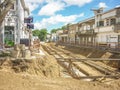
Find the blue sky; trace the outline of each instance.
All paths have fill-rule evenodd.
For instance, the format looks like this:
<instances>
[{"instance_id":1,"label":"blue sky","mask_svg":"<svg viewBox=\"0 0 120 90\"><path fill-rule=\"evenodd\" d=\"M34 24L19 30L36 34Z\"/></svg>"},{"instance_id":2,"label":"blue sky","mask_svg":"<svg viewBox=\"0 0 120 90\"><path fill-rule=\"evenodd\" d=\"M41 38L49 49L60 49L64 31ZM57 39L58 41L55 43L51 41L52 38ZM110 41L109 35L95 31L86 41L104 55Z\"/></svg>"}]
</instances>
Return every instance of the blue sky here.
<instances>
[{"instance_id":1,"label":"blue sky","mask_svg":"<svg viewBox=\"0 0 120 90\"><path fill-rule=\"evenodd\" d=\"M26 4L29 8L31 13L31 17L32 16L34 17L34 21L35 29L38 29L47 28L48 32L49 31L54 28L58 28L62 26L67 24L68 23L76 23L87 18L89 18L95 15L93 13L90 9L94 8L96 9L100 7L104 7L104 11L106 11L116 7L116 6L120 6L120 0L25 0Z\"/></svg>"}]
</instances>

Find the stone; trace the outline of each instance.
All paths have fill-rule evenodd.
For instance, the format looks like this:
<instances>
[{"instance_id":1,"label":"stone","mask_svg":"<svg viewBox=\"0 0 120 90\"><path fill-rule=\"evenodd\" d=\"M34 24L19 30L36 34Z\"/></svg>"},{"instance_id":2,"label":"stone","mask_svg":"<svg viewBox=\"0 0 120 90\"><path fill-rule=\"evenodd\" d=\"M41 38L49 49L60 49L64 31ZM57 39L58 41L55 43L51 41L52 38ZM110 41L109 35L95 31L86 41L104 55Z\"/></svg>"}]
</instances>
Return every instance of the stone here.
<instances>
[{"instance_id":1,"label":"stone","mask_svg":"<svg viewBox=\"0 0 120 90\"><path fill-rule=\"evenodd\" d=\"M21 45L17 44L14 46L14 50L18 50L16 51L20 50L19 46Z\"/></svg>"},{"instance_id":2,"label":"stone","mask_svg":"<svg viewBox=\"0 0 120 90\"><path fill-rule=\"evenodd\" d=\"M19 50L25 50L25 45L24 44L20 44L19 48L21 49Z\"/></svg>"},{"instance_id":3,"label":"stone","mask_svg":"<svg viewBox=\"0 0 120 90\"><path fill-rule=\"evenodd\" d=\"M30 59L31 57L31 51L29 50L25 50L24 55L25 60L26 59Z\"/></svg>"},{"instance_id":4,"label":"stone","mask_svg":"<svg viewBox=\"0 0 120 90\"><path fill-rule=\"evenodd\" d=\"M14 50L11 52L12 56L12 57L17 58L21 57L21 53L20 55L21 51L17 50Z\"/></svg>"}]
</instances>

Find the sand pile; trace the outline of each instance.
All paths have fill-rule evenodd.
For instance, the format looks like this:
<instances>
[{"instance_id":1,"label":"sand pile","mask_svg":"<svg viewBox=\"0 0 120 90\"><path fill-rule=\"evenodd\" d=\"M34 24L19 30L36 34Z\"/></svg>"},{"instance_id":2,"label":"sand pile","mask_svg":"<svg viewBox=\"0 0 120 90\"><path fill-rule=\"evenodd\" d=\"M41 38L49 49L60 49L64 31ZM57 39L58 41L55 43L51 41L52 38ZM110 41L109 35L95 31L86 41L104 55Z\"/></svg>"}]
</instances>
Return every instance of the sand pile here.
<instances>
[{"instance_id":1,"label":"sand pile","mask_svg":"<svg viewBox=\"0 0 120 90\"><path fill-rule=\"evenodd\" d=\"M27 59L29 60L25 59L15 59L7 57L8 58L1 58L0 61L0 70L5 70L10 72L21 73L23 72L26 73L33 75L37 75L43 77L59 77L58 67L57 64L52 64L50 60L49 61L46 57L42 58L44 57L40 57L36 59L31 60Z\"/></svg>"}]
</instances>

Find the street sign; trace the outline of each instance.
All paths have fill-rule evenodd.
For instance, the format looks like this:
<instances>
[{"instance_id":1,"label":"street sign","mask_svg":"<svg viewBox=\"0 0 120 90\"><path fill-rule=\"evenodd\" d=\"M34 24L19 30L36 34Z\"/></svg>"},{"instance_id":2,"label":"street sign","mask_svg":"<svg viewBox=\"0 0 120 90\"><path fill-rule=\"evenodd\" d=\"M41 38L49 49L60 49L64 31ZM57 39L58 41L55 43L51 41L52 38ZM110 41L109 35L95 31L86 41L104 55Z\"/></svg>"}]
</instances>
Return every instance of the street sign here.
<instances>
[{"instance_id":1,"label":"street sign","mask_svg":"<svg viewBox=\"0 0 120 90\"><path fill-rule=\"evenodd\" d=\"M34 29L34 24L28 23L27 24L27 28L30 29Z\"/></svg>"},{"instance_id":2,"label":"street sign","mask_svg":"<svg viewBox=\"0 0 120 90\"><path fill-rule=\"evenodd\" d=\"M24 18L24 23L33 23L33 17L27 17L29 18Z\"/></svg>"}]
</instances>

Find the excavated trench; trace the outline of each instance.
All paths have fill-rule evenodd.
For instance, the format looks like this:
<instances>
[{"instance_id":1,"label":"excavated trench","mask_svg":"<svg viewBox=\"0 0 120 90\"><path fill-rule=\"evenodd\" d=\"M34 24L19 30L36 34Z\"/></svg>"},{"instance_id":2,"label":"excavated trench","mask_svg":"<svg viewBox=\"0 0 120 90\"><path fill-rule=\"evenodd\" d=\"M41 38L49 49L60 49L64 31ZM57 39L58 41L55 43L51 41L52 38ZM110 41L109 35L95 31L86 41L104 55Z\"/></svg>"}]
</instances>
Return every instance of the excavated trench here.
<instances>
[{"instance_id":1,"label":"excavated trench","mask_svg":"<svg viewBox=\"0 0 120 90\"><path fill-rule=\"evenodd\" d=\"M7 57L8 58L0 58L0 70L8 70L17 73L27 73L33 75L37 75L41 77L48 77L52 78L57 77L72 77L78 79L82 79L79 77L84 77L94 75L94 74L95 73L96 77L98 75L104 75L104 70L103 73L99 71L99 67L97 71L96 69L95 71L94 66L92 67L89 65L85 66L84 64L86 63L82 62L75 62L71 64L69 61L65 61L65 59L67 60L72 57L72 58L77 57L74 55L75 53L76 55L75 51L76 49L73 50L73 52L72 51L72 48L68 49L70 48L63 48L69 52L67 52L66 52L63 50L59 50L57 49L48 47L43 45L41 48L43 47L44 50L48 52L48 54L44 53L46 54L44 56L32 59L27 59L19 58L19 59ZM101 57L107 57L112 55L108 53L106 55L106 53ZM86 78L83 80L88 81L92 81L95 79L86 79ZM61 71L60 69L61 65L63 67ZM74 53L74 54L73 55L69 53L71 52ZM66 74L63 74L65 70L66 72L67 70ZM94 54L87 54L89 56ZM63 49L60 47L55 47L58 48ZM7 56L10 56L8 52ZM6 54L2 55L5 56L6 56ZM82 52L83 54L83 51L79 51ZM86 70L84 69L85 67L86 69ZM86 49L85 52L86 54ZM64 51L64 53L62 52L63 51ZM90 72L95 72L93 73ZM62 75L59 74L61 73ZM54 59L53 57L54 55Z\"/></svg>"},{"instance_id":2,"label":"excavated trench","mask_svg":"<svg viewBox=\"0 0 120 90\"><path fill-rule=\"evenodd\" d=\"M73 78L80 79L80 77L90 76L89 75L91 74L86 71L82 69L78 66L76 68L76 64L72 64L73 67L70 69L70 63L64 61L64 59L60 59L60 57L59 56L55 56L56 53L60 53L58 52L63 50L55 51L54 53L54 49L48 48L47 48L44 46L43 45L44 48L49 54L54 55L58 62L62 67L66 68L68 72ZM104 54L100 51L98 52L96 52L97 54L97 58L99 56L106 57L104 58L108 57L106 58L111 57L112 54L108 53L109 52L104 52ZM105 73L107 74L106 72L104 72L104 69L106 68L101 69L101 67L97 67L97 70L101 70L99 72L101 77L102 75L103 77L104 73ZM92 57L93 53L91 53L96 51L93 51L86 54L86 55L90 57L91 55ZM91 79L83 79L86 81L93 81L94 79L95 78ZM90 50L86 51L85 49L85 53L83 53L83 51L81 51L84 55L87 51L88 52ZM96 65L92 65L92 67L94 66ZM86 61L85 65L87 63L88 64ZM68 50L68 49L69 48L65 49ZM91 66L91 65L92 64L88 65ZM100 76L95 76L98 77ZM91 75L90 77L92 77ZM112 77L111 75L110 77ZM70 49L71 51L71 48ZM108 74L109 75L109 72Z\"/></svg>"}]
</instances>

